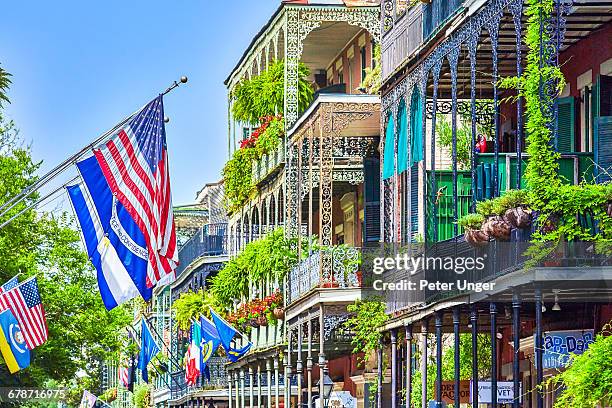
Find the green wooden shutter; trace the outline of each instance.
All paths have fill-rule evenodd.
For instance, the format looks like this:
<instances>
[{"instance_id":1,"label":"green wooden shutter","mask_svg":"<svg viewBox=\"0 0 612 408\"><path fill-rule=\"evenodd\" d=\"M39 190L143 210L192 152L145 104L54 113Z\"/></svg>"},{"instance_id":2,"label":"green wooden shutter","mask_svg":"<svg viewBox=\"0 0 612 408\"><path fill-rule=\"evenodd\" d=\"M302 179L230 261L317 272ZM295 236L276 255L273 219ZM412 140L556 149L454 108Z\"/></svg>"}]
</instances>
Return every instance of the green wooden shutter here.
<instances>
[{"instance_id":1,"label":"green wooden shutter","mask_svg":"<svg viewBox=\"0 0 612 408\"><path fill-rule=\"evenodd\" d=\"M595 150L594 154L596 166L595 170L596 176L596 181L600 183L612 181L610 174L612 170L612 76L599 75L597 79L596 83L593 89L594 132L595 146Z\"/></svg>"},{"instance_id":2,"label":"green wooden shutter","mask_svg":"<svg viewBox=\"0 0 612 408\"><path fill-rule=\"evenodd\" d=\"M380 239L380 162L378 157L366 157L364 160L364 204L364 242L378 242Z\"/></svg>"},{"instance_id":3,"label":"green wooden shutter","mask_svg":"<svg viewBox=\"0 0 612 408\"><path fill-rule=\"evenodd\" d=\"M557 151L560 153L570 153L575 151L575 101L573 97L568 97L558 99L558 124L557 147Z\"/></svg>"}]
</instances>

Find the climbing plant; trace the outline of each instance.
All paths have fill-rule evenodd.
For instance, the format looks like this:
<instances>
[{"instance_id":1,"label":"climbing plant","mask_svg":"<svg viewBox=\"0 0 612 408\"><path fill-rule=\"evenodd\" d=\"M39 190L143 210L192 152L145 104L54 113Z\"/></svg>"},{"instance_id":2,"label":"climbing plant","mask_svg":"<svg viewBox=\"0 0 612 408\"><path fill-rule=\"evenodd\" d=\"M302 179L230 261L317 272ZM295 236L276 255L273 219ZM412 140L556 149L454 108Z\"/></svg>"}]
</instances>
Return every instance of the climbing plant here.
<instances>
[{"instance_id":1,"label":"climbing plant","mask_svg":"<svg viewBox=\"0 0 612 408\"><path fill-rule=\"evenodd\" d=\"M383 335L380 330L390 317L385 313L386 308L386 304L381 297L372 296L363 300L358 300L353 304L347 306L347 311L355 314L344 323L344 327L354 332L351 341L353 348L353 353L364 353L364 359L363 363L367 364L372 352L378 348Z\"/></svg>"},{"instance_id":2,"label":"climbing plant","mask_svg":"<svg viewBox=\"0 0 612 408\"><path fill-rule=\"evenodd\" d=\"M180 329L186 330L190 327L192 319L197 319L201 316L209 316L209 311L212 306L213 310L218 305L212 293L201 289L197 292L189 291L181 294L178 299L173 302L172 307L175 311L175 319Z\"/></svg>"},{"instance_id":3,"label":"climbing plant","mask_svg":"<svg viewBox=\"0 0 612 408\"><path fill-rule=\"evenodd\" d=\"M603 328L601 333L596 336L594 343L590 344L583 354L571 356L568 368L564 371L551 378L547 382L560 392L554 404L554 408L587 408L606 407L612 405L612 321Z\"/></svg>"}]
</instances>

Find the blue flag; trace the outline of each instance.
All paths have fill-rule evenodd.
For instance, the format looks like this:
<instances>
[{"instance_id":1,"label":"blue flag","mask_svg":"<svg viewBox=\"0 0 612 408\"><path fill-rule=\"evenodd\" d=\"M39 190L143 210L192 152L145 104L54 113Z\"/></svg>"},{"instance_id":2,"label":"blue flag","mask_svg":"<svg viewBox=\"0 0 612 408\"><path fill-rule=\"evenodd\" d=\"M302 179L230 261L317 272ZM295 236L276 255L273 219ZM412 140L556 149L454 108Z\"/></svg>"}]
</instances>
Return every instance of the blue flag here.
<instances>
[{"instance_id":1,"label":"blue flag","mask_svg":"<svg viewBox=\"0 0 612 408\"><path fill-rule=\"evenodd\" d=\"M226 352L228 358L231 362L235 362L247 353L252 346L251 342L239 349L231 346L231 342L238 331L217 314L211 309L211 315L219 336L220 341Z\"/></svg>"},{"instance_id":2,"label":"blue flag","mask_svg":"<svg viewBox=\"0 0 612 408\"><path fill-rule=\"evenodd\" d=\"M209 320L202 316L200 320L201 334L201 371L210 381L207 363L208 361L217 350L221 342L215 325Z\"/></svg>"},{"instance_id":3,"label":"blue flag","mask_svg":"<svg viewBox=\"0 0 612 408\"><path fill-rule=\"evenodd\" d=\"M141 371L143 380L148 383L148 375L147 366L156 354L159 353L160 349L156 343L146 323L144 318L142 318L141 329L141 344L138 365L138 367Z\"/></svg>"},{"instance_id":4,"label":"blue flag","mask_svg":"<svg viewBox=\"0 0 612 408\"><path fill-rule=\"evenodd\" d=\"M76 163L83 181L79 184L67 187L68 194L82 231L82 236L86 246L88 255L96 269L99 289L105 306L109 310L126 301L140 295L146 300L151 299L152 289L146 286L147 271L149 266L148 251L144 235L125 208L113 195L94 156Z\"/></svg>"},{"instance_id":5,"label":"blue flag","mask_svg":"<svg viewBox=\"0 0 612 408\"><path fill-rule=\"evenodd\" d=\"M7 365L11 374L30 366L30 351L27 346L18 322L9 308L0 313L0 351Z\"/></svg>"}]
</instances>

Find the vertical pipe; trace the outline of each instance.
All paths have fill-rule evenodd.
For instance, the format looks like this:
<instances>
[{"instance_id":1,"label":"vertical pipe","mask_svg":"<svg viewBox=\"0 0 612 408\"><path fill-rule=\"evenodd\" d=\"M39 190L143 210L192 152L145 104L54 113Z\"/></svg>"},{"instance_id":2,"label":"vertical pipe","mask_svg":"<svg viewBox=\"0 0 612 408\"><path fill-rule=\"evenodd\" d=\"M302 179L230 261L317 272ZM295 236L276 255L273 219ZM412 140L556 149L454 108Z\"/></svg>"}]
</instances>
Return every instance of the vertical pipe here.
<instances>
[{"instance_id":1,"label":"vertical pipe","mask_svg":"<svg viewBox=\"0 0 612 408\"><path fill-rule=\"evenodd\" d=\"M406 407L410 407L411 398L412 392L412 361L413 357L412 352L413 330L412 325L410 324L405 326L406 344L407 349L406 358L406 383L405 387L406 391Z\"/></svg>"},{"instance_id":2,"label":"vertical pipe","mask_svg":"<svg viewBox=\"0 0 612 408\"><path fill-rule=\"evenodd\" d=\"M306 403L307 408L312 408L312 396L313 398L312 391L313 381L312 376L313 364L312 347L313 349L312 340L313 331L312 328L312 319L309 315L308 326L308 336L307 367L307 405Z\"/></svg>"},{"instance_id":3,"label":"vertical pipe","mask_svg":"<svg viewBox=\"0 0 612 408\"><path fill-rule=\"evenodd\" d=\"M278 356L274 356L274 369L275 391L275 406L276 408L280 408L280 403L279 399L280 395L280 389L279 368L279 361Z\"/></svg>"},{"instance_id":4,"label":"vertical pipe","mask_svg":"<svg viewBox=\"0 0 612 408\"><path fill-rule=\"evenodd\" d=\"M470 320L472 327L472 393L473 399L472 404L473 408L478 406L478 312L477 308L475 304L473 304L471 309Z\"/></svg>"},{"instance_id":5,"label":"vertical pipe","mask_svg":"<svg viewBox=\"0 0 612 408\"><path fill-rule=\"evenodd\" d=\"M284 405L289 407L289 403L291 396L291 376L292 368L291 364L292 356L292 339L293 337L291 328L287 332L287 355L285 356L284 375Z\"/></svg>"},{"instance_id":6,"label":"vertical pipe","mask_svg":"<svg viewBox=\"0 0 612 408\"><path fill-rule=\"evenodd\" d=\"M272 408L272 365L270 359L266 359L266 363L267 385L267 408Z\"/></svg>"},{"instance_id":7,"label":"vertical pipe","mask_svg":"<svg viewBox=\"0 0 612 408\"><path fill-rule=\"evenodd\" d=\"M298 341L297 348L296 372L297 378L297 401L298 407L302 407L302 387L303 383L302 380L303 376L302 351L303 336L302 329L302 321L299 321L298 324L297 343Z\"/></svg>"},{"instance_id":8,"label":"vertical pipe","mask_svg":"<svg viewBox=\"0 0 612 408\"><path fill-rule=\"evenodd\" d=\"M382 390L383 374L382 369L383 363L382 358L383 360L383 345L381 341L377 350L377 394L376 399L377 397L377 403L376 408L382 408Z\"/></svg>"},{"instance_id":9,"label":"vertical pipe","mask_svg":"<svg viewBox=\"0 0 612 408\"><path fill-rule=\"evenodd\" d=\"M390 331L391 337L391 408L397 408L397 329L393 329Z\"/></svg>"},{"instance_id":10,"label":"vertical pipe","mask_svg":"<svg viewBox=\"0 0 612 408\"><path fill-rule=\"evenodd\" d=\"M248 369L249 387L249 406L250 408L254 407L254 374L252 365L249 365Z\"/></svg>"},{"instance_id":11,"label":"vertical pipe","mask_svg":"<svg viewBox=\"0 0 612 408\"><path fill-rule=\"evenodd\" d=\"M246 404L246 395L245 376L245 372L243 368L241 368L240 371L240 377L241 397L241 408L245 408Z\"/></svg>"},{"instance_id":12,"label":"vertical pipe","mask_svg":"<svg viewBox=\"0 0 612 408\"><path fill-rule=\"evenodd\" d=\"M232 372L230 371L228 371L228 404L229 408L233 408L233 401L232 382Z\"/></svg>"},{"instance_id":13,"label":"vertical pipe","mask_svg":"<svg viewBox=\"0 0 612 408\"><path fill-rule=\"evenodd\" d=\"M439 406L441 405L442 401L442 337L443 319L443 315L441 311L437 311L435 318L436 342L436 400Z\"/></svg>"},{"instance_id":14,"label":"vertical pipe","mask_svg":"<svg viewBox=\"0 0 612 408\"><path fill-rule=\"evenodd\" d=\"M261 364L262 363L258 362L257 369L257 407L262 407L264 406L263 402L261 374Z\"/></svg>"},{"instance_id":15,"label":"vertical pipe","mask_svg":"<svg viewBox=\"0 0 612 408\"><path fill-rule=\"evenodd\" d=\"M520 311L521 303L518 294L514 294L512 303L513 311L513 341L514 345L513 362L513 381L514 395L513 408L520 408L520 363L519 359L520 355Z\"/></svg>"},{"instance_id":16,"label":"vertical pipe","mask_svg":"<svg viewBox=\"0 0 612 408\"><path fill-rule=\"evenodd\" d=\"M427 390L427 369L428 349L427 351L428 343L427 337L428 335L428 324L427 320L422 321L421 333L421 349L422 353L421 366L422 392L421 408L427 408L428 403Z\"/></svg>"},{"instance_id":17,"label":"vertical pipe","mask_svg":"<svg viewBox=\"0 0 612 408\"><path fill-rule=\"evenodd\" d=\"M497 319L497 307L495 303L490 303L490 319L491 351L491 393L492 399L491 408L497 408L497 374Z\"/></svg>"},{"instance_id":18,"label":"vertical pipe","mask_svg":"<svg viewBox=\"0 0 612 408\"><path fill-rule=\"evenodd\" d=\"M454 404L455 408L460 406L460 341L460 309L458 305L453 311L453 321L454 343L454 396L455 394Z\"/></svg>"},{"instance_id":19,"label":"vertical pipe","mask_svg":"<svg viewBox=\"0 0 612 408\"><path fill-rule=\"evenodd\" d=\"M536 324L535 343L536 365L536 384L537 392L536 396L537 408L543 408L543 390L539 388L543 382L543 344L542 311L542 294L540 289L537 289L535 295L535 308Z\"/></svg>"}]
</instances>

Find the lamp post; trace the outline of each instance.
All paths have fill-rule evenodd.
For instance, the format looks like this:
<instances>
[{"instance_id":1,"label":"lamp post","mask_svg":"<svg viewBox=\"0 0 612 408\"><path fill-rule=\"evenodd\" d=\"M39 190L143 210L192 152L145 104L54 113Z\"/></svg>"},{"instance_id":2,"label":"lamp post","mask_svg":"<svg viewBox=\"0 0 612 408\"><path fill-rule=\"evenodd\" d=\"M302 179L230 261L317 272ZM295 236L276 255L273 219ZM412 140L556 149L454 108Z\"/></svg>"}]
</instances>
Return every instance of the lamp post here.
<instances>
[{"instance_id":1,"label":"lamp post","mask_svg":"<svg viewBox=\"0 0 612 408\"><path fill-rule=\"evenodd\" d=\"M327 408L328 408L328 405L332 390L333 390L334 383L330 377L325 373L323 377L323 388L324 394L325 395L321 396L322 400L322 407ZM320 379L316 385L320 388L321 383Z\"/></svg>"}]
</instances>

